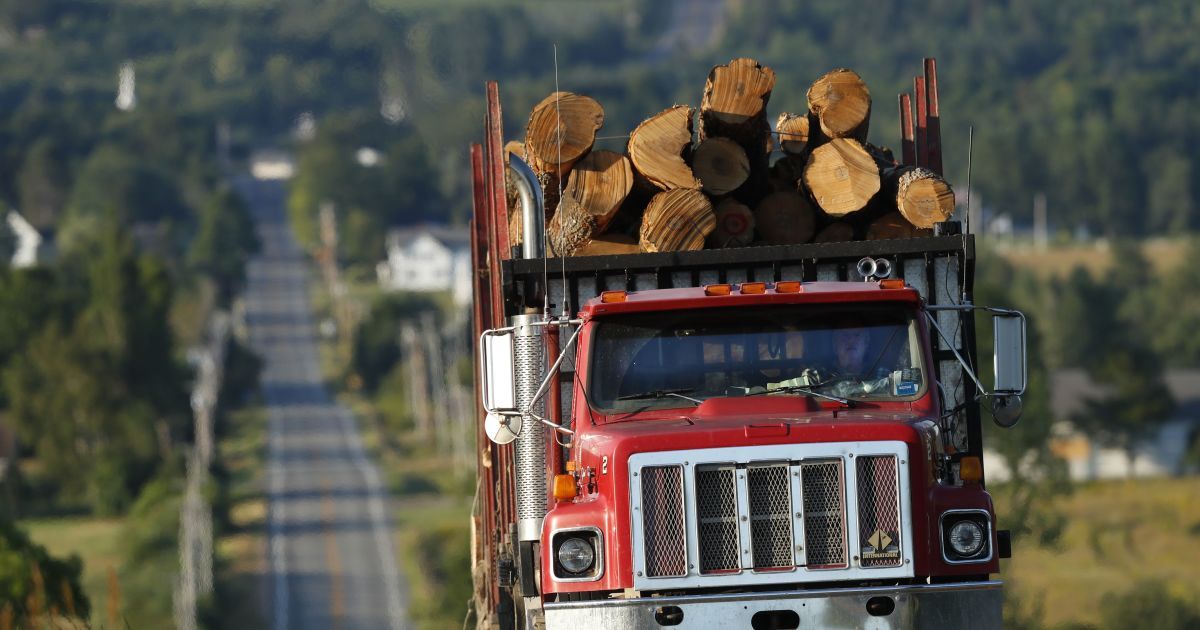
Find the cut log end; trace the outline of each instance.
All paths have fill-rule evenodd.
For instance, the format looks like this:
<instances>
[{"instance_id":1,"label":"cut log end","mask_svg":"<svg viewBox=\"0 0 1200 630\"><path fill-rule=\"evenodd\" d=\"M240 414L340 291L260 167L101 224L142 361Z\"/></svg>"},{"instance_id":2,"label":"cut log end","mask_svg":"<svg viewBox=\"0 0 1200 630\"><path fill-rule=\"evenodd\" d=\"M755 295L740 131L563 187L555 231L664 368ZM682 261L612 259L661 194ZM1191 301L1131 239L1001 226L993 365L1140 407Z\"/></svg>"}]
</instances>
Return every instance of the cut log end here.
<instances>
[{"instance_id":1,"label":"cut log end","mask_svg":"<svg viewBox=\"0 0 1200 630\"><path fill-rule=\"evenodd\" d=\"M557 92L544 99L532 110L526 129L525 150L533 168L540 173L553 173L561 177L566 174L572 164L589 151L594 143L596 132L604 123L604 111L598 102L589 97L568 92Z\"/></svg>"},{"instance_id":2,"label":"cut log end","mask_svg":"<svg viewBox=\"0 0 1200 630\"><path fill-rule=\"evenodd\" d=\"M687 251L702 249L706 239L716 228L715 214L707 197L700 190L680 188L656 194L648 204L643 218L639 242L642 250L646 252Z\"/></svg>"},{"instance_id":3,"label":"cut log end","mask_svg":"<svg viewBox=\"0 0 1200 630\"><path fill-rule=\"evenodd\" d=\"M748 121L762 117L776 80L774 70L750 58L738 58L725 65L716 66L710 71L706 84L701 105L702 121L702 134L727 135L708 127L727 125L738 126Z\"/></svg>"},{"instance_id":4,"label":"cut log end","mask_svg":"<svg viewBox=\"0 0 1200 630\"><path fill-rule=\"evenodd\" d=\"M868 131L871 103L869 90L858 74L848 69L836 69L827 73L815 81L809 89L807 95L810 109L818 119L822 133L829 138L851 137L865 143Z\"/></svg>"},{"instance_id":5,"label":"cut log end","mask_svg":"<svg viewBox=\"0 0 1200 630\"><path fill-rule=\"evenodd\" d=\"M564 197L572 197L581 209L595 219L598 230L603 231L616 213L631 190L633 183L633 173L628 159L623 155L610 151L593 151L576 163L570 174L568 182L563 192Z\"/></svg>"},{"instance_id":6,"label":"cut log end","mask_svg":"<svg viewBox=\"0 0 1200 630\"><path fill-rule=\"evenodd\" d=\"M649 182L659 189L666 190L677 188L700 188L702 184L695 176L685 160L685 156L692 143L692 121L695 109L685 106L676 106L667 109L641 123L630 135L629 154L634 168Z\"/></svg>"},{"instance_id":7,"label":"cut log end","mask_svg":"<svg viewBox=\"0 0 1200 630\"><path fill-rule=\"evenodd\" d=\"M954 192L946 181L931 170L923 168L905 169L898 179L896 201L898 210L910 223L919 228L932 228L935 224L948 220L954 212Z\"/></svg>"},{"instance_id":8,"label":"cut log end","mask_svg":"<svg viewBox=\"0 0 1200 630\"><path fill-rule=\"evenodd\" d=\"M699 144L694 153L692 163L693 173L701 183L704 191L713 195L724 195L736 189L744 183L750 174L750 164L745 152L736 142L728 138L714 137L705 140Z\"/></svg>"},{"instance_id":9,"label":"cut log end","mask_svg":"<svg viewBox=\"0 0 1200 630\"><path fill-rule=\"evenodd\" d=\"M782 113L777 120L776 127L780 149L789 155L801 155L808 149L809 133L809 119L808 114L800 114Z\"/></svg>"},{"instance_id":10,"label":"cut log end","mask_svg":"<svg viewBox=\"0 0 1200 630\"><path fill-rule=\"evenodd\" d=\"M877 164L860 142L847 138L836 138L814 150L810 156L803 172L802 181L823 211L832 216L842 216L861 209L880 190L880 176Z\"/></svg>"},{"instance_id":11,"label":"cut log end","mask_svg":"<svg viewBox=\"0 0 1200 630\"><path fill-rule=\"evenodd\" d=\"M718 204L715 210L716 226L708 241L709 245L716 248L747 246L753 241L755 230L755 220L753 212L745 205L733 199L725 199Z\"/></svg>"},{"instance_id":12,"label":"cut log end","mask_svg":"<svg viewBox=\"0 0 1200 630\"><path fill-rule=\"evenodd\" d=\"M623 234L604 234L593 239L588 243L574 252L574 256L619 255L641 253L641 248L636 238Z\"/></svg>"},{"instance_id":13,"label":"cut log end","mask_svg":"<svg viewBox=\"0 0 1200 630\"><path fill-rule=\"evenodd\" d=\"M807 198L796 190L775 192L765 197L756 207L754 213L756 228L759 239L767 243L777 245L806 243L813 237L815 222L815 212Z\"/></svg>"}]
</instances>

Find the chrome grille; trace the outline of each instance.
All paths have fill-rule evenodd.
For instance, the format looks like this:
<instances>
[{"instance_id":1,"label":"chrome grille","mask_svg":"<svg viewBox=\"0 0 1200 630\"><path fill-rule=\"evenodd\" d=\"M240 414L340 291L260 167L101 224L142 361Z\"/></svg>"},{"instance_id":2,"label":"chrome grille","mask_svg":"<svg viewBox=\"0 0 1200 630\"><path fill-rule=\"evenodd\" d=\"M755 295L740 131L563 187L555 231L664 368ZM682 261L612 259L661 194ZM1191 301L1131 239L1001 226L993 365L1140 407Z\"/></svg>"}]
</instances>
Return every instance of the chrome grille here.
<instances>
[{"instance_id":1,"label":"chrome grille","mask_svg":"<svg viewBox=\"0 0 1200 630\"><path fill-rule=\"evenodd\" d=\"M646 467L642 469L643 524L645 535L645 562L647 575L651 577L681 576L686 574L687 562L683 490L683 473L681 465Z\"/></svg>"},{"instance_id":2,"label":"chrome grille","mask_svg":"<svg viewBox=\"0 0 1200 630\"><path fill-rule=\"evenodd\" d=\"M756 569L787 568L794 566L791 497L788 465L783 463L775 465L755 465L747 469L753 562Z\"/></svg>"},{"instance_id":3,"label":"chrome grille","mask_svg":"<svg viewBox=\"0 0 1200 630\"><path fill-rule=\"evenodd\" d=\"M740 569L739 554L739 534L735 477L736 469L733 464L696 467L696 506L698 525L701 573L736 571Z\"/></svg>"},{"instance_id":4,"label":"chrome grille","mask_svg":"<svg viewBox=\"0 0 1200 630\"><path fill-rule=\"evenodd\" d=\"M847 566L847 555L845 529L844 488L844 473L841 459L802 463L802 484L807 562L808 568L834 568Z\"/></svg>"},{"instance_id":5,"label":"chrome grille","mask_svg":"<svg viewBox=\"0 0 1200 630\"><path fill-rule=\"evenodd\" d=\"M862 550L862 566L867 567L897 566L901 563L900 514L897 463L895 456L863 456L857 460L857 479L860 543Z\"/></svg>"}]
</instances>

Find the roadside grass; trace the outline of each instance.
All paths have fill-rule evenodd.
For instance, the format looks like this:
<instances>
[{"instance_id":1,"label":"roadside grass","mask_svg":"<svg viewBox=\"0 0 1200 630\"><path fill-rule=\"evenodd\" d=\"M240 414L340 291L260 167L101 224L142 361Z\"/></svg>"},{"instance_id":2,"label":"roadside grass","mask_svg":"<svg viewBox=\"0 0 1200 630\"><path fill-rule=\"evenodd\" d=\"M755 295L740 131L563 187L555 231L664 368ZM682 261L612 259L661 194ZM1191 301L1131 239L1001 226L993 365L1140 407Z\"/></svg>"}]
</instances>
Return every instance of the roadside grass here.
<instances>
[{"instance_id":1,"label":"roadside grass","mask_svg":"<svg viewBox=\"0 0 1200 630\"><path fill-rule=\"evenodd\" d=\"M1014 540L1013 559L1001 561L1006 588L1018 597L1026 613L1041 607L1044 627L1053 628L1075 624L1088 625L1101 623L1100 605L1106 595L1125 595L1138 581L1159 580L1173 596L1200 603L1200 499L1200 477L1095 482L1079 485L1071 496L1063 498L1058 505L1070 522L1056 549L1038 548L1034 543ZM997 511L1003 513L1006 507L998 500Z\"/></svg>"},{"instance_id":2,"label":"roadside grass","mask_svg":"<svg viewBox=\"0 0 1200 630\"><path fill-rule=\"evenodd\" d=\"M207 611L208 626L216 628L246 628L265 627L266 621L262 615L266 598L266 535L267 506L263 491L265 486L266 412L258 403L228 413L217 445L218 461L222 469L220 498L214 517L223 521L214 545L215 586L218 605Z\"/></svg>"},{"instance_id":3,"label":"roadside grass","mask_svg":"<svg viewBox=\"0 0 1200 630\"><path fill-rule=\"evenodd\" d=\"M1076 267L1082 267L1095 277L1099 277L1112 267L1111 247L1103 241L1091 243L1053 243L1043 250L1037 250L1030 242L1009 243L992 238L991 251L1019 269L1033 272L1039 279L1064 278ZM1161 276L1176 268L1186 256L1187 240L1183 238L1160 237L1143 240L1141 244L1143 254L1147 259L1155 273Z\"/></svg>"},{"instance_id":4,"label":"roadside grass","mask_svg":"<svg viewBox=\"0 0 1200 630\"><path fill-rule=\"evenodd\" d=\"M23 520L18 524L27 531L34 542L45 547L54 556L65 557L73 554L79 556L83 562L82 587L91 603L90 628L109 628L107 621L107 606L112 595L109 588L109 571L120 571L123 559L120 544L125 519L78 516ZM117 619L123 618L123 612L119 609L114 613Z\"/></svg>"}]
</instances>

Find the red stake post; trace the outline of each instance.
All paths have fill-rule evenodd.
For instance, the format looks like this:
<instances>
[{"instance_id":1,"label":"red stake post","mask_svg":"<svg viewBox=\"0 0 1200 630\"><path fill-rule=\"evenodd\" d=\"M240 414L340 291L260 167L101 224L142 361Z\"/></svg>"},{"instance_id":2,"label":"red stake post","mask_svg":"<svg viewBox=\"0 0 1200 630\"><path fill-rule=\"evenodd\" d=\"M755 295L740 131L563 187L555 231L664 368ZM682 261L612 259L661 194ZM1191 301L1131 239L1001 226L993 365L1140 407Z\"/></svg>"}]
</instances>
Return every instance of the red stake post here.
<instances>
[{"instance_id":1,"label":"red stake post","mask_svg":"<svg viewBox=\"0 0 1200 630\"><path fill-rule=\"evenodd\" d=\"M899 95L899 104L902 145L902 158L901 163L907 165L915 165L916 158L915 154L913 121L910 95L906 93Z\"/></svg>"},{"instance_id":2,"label":"red stake post","mask_svg":"<svg viewBox=\"0 0 1200 630\"><path fill-rule=\"evenodd\" d=\"M926 135L927 144L926 151L926 166L941 176L943 171L937 84L936 63L934 58L924 58L924 77L926 88L927 118L926 125L927 130Z\"/></svg>"}]
</instances>

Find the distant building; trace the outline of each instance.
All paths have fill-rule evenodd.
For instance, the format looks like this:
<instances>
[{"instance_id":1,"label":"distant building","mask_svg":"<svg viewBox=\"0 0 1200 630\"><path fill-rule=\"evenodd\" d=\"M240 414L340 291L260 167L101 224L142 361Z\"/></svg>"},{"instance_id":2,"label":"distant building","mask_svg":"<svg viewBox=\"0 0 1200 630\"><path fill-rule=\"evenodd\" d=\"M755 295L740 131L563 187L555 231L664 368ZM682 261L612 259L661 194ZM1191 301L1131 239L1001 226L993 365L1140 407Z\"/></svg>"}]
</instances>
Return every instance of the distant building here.
<instances>
[{"instance_id":1,"label":"distant building","mask_svg":"<svg viewBox=\"0 0 1200 630\"><path fill-rule=\"evenodd\" d=\"M53 258L54 251L52 241L36 229L21 215L15 211L10 211L6 214L5 221L7 230L11 232L14 238L13 254L8 264L15 268L25 268L42 264Z\"/></svg>"},{"instance_id":2,"label":"distant building","mask_svg":"<svg viewBox=\"0 0 1200 630\"><path fill-rule=\"evenodd\" d=\"M294 176L295 170L295 163L293 157L287 152L271 149L267 149L253 152L250 158L250 172L255 179L262 180L287 180Z\"/></svg>"},{"instance_id":3,"label":"distant building","mask_svg":"<svg viewBox=\"0 0 1200 630\"><path fill-rule=\"evenodd\" d=\"M437 291L451 291L456 305L465 306L472 300L470 236L468 229L445 226L427 225L389 231L386 240L387 259L377 264L377 274L380 285L389 290L430 292Z\"/></svg>"},{"instance_id":4,"label":"distant building","mask_svg":"<svg viewBox=\"0 0 1200 630\"><path fill-rule=\"evenodd\" d=\"M1167 369L1164 374L1164 380L1176 404L1175 412L1136 448L1132 464L1125 450L1102 446L1091 440L1087 433L1073 426L1068 419L1084 410L1084 400L1103 396L1103 388L1093 383L1083 369L1063 369L1051 375L1051 407L1056 421L1051 447L1054 453L1066 461L1072 479L1077 481L1103 479L1176 475L1188 472L1186 456L1200 429L1200 369ZM1009 476L999 457L993 455L987 461L989 479L1004 480Z\"/></svg>"}]
</instances>

